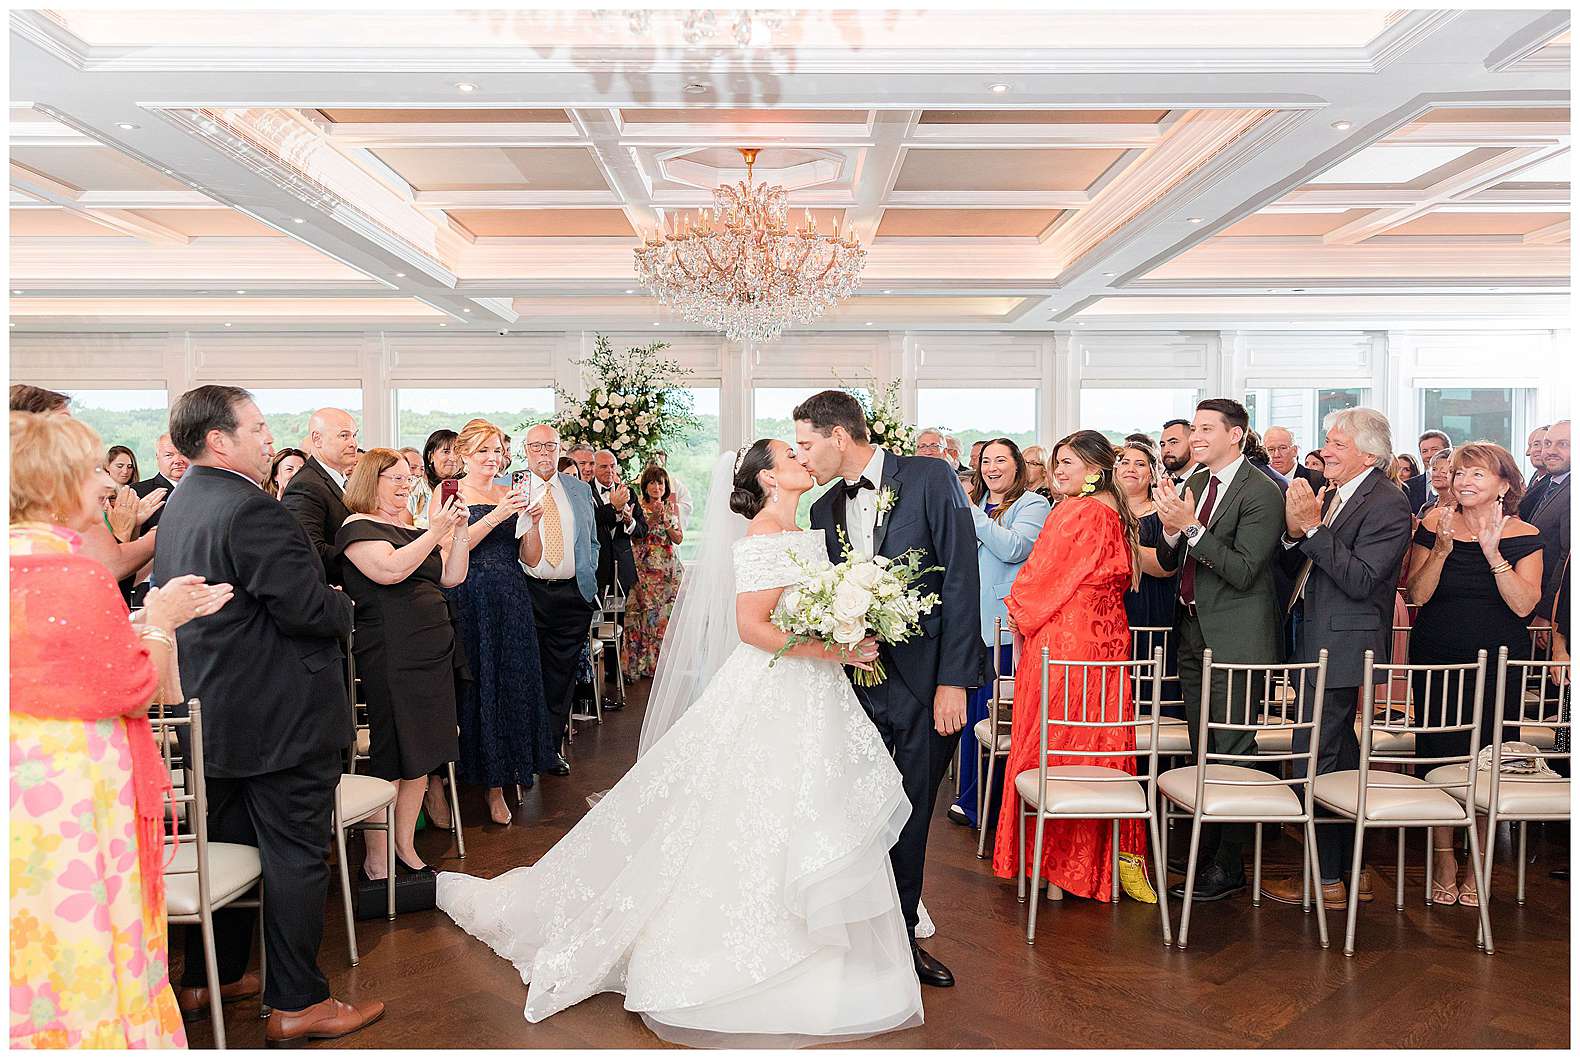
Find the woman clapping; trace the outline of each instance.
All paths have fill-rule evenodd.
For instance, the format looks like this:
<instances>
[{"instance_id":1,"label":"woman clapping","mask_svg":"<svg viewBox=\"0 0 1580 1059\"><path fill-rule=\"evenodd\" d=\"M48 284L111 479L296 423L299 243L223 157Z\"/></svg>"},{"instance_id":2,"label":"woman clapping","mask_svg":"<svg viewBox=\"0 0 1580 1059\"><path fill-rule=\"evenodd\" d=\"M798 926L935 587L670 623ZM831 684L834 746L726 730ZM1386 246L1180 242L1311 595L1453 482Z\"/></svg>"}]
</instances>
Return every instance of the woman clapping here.
<instances>
[{"instance_id":1,"label":"woman clapping","mask_svg":"<svg viewBox=\"0 0 1580 1059\"><path fill-rule=\"evenodd\" d=\"M454 497L430 512L428 529L420 530L404 524L413 476L405 458L392 449L376 448L361 456L343 494L350 514L337 534L337 550L344 556L344 587L356 604L354 646L358 673L365 689L370 730L370 774L396 783L394 850L406 869L426 869L412 842L429 772L458 757L456 684L464 675L464 663L456 645L448 605L441 590L464 582L469 561L467 513ZM386 877L386 835L369 830L364 868L370 880Z\"/></svg>"}]
</instances>

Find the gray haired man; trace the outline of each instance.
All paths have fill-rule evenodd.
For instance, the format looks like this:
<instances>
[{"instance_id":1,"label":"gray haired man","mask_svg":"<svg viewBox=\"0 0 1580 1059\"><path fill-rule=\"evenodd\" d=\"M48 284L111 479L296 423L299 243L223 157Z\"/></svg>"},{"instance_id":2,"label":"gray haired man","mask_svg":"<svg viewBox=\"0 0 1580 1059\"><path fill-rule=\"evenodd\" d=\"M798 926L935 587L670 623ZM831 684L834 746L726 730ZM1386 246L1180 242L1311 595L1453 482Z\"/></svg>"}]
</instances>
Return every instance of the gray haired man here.
<instances>
[{"instance_id":1,"label":"gray haired man","mask_svg":"<svg viewBox=\"0 0 1580 1059\"><path fill-rule=\"evenodd\" d=\"M1359 747L1354 728L1366 650L1372 650L1379 660L1387 661L1399 568L1413 531L1409 502L1386 475L1393 458L1389 421L1375 409L1353 408L1331 413L1325 422L1324 471L1328 484L1315 494L1305 479L1293 479L1285 496L1285 523L1280 560L1295 582L1289 608L1299 616L1294 662L1314 662L1324 648L1329 652L1325 694L1316 706L1322 710L1316 774L1358 769ZM1326 908L1346 908L1345 857L1353 842L1353 827L1329 823L1317 829L1317 849ZM1282 903L1301 904L1303 882L1295 876L1262 883L1262 895ZM1296 753L1309 748L1310 729L1298 729L1293 738ZM1371 900L1369 880L1363 875L1359 899ZM1307 697L1314 694L1314 679L1307 677Z\"/></svg>"}]
</instances>

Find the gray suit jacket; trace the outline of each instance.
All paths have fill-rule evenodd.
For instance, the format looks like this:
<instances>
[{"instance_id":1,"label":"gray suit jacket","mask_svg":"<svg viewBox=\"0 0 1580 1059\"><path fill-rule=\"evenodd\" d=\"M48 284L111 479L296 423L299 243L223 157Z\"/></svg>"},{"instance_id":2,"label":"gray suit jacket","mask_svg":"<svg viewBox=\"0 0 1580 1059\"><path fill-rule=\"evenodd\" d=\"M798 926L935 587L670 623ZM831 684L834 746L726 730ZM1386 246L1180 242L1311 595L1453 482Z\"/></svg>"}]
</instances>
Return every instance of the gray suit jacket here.
<instances>
[{"instance_id":1,"label":"gray suit jacket","mask_svg":"<svg viewBox=\"0 0 1580 1059\"><path fill-rule=\"evenodd\" d=\"M1320 526L1313 535L1282 551L1281 562L1294 578L1308 560L1313 564L1302 597L1303 616L1294 662L1314 662L1324 647L1329 653L1326 688L1354 688L1362 685L1364 652L1372 649L1379 663L1387 663L1396 587L1402 560L1412 537L1412 517L1405 494L1374 468L1340 512L1331 526ZM1329 505L1337 493L1330 493Z\"/></svg>"},{"instance_id":2,"label":"gray suit jacket","mask_svg":"<svg viewBox=\"0 0 1580 1059\"><path fill-rule=\"evenodd\" d=\"M1528 520L1539 529L1543 548L1543 594L1535 614L1542 617L1551 616L1562 575L1564 560L1570 549L1570 508L1571 476L1560 482L1551 482Z\"/></svg>"},{"instance_id":3,"label":"gray suit jacket","mask_svg":"<svg viewBox=\"0 0 1580 1059\"><path fill-rule=\"evenodd\" d=\"M1187 549L1183 535L1171 546L1165 543L1158 547L1158 560L1166 568L1178 568L1189 553L1198 562L1195 578L1197 611L1204 638L1217 661L1258 664L1277 663L1282 653L1282 616L1275 590L1273 565L1284 523L1284 503L1279 488L1248 459L1229 483L1221 484L1210 522L1194 547ZM1194 497L1201 497L1208 486L1209 472L1201 467L1185 482Z\"/></svg>"}]
</instances>

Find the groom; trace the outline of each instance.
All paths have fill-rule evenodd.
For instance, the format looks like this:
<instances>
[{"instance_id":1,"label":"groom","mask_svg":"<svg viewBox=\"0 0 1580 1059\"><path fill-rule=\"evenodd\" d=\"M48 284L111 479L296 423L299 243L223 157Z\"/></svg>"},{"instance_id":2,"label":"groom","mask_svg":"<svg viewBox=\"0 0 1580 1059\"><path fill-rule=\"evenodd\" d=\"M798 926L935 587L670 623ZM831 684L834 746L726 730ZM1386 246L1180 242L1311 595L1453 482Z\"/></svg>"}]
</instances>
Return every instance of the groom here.
<instances>
[{"instance_id":1,"label":"groom","mask_svg":"<svg viewBox=\"0 0 1580 1059\"><path fill-rule=\"evenodd\" d=\"M839 534L843 530L852 550L895 558L915 548L924 552L923 567L943 567L923 577L920 590L939 594L940 604L922 620L922 634L906 643L880 647L888 678L873 688L856 687L856 694L895 758L912 811L890 854L901 906L910 933L916 971L922 984L945 987L955 984L951 972L917 945L914 939L929 825L938 786L954 754L966 719L966 690L986 683L987 649L981 638L975 532L965 499L947 463L931 458L898 456L870 445L865 415L855 398L840 390L817 393L794 409L798 456L820 485L841 478L811 508L811 527L825 533L832 562L846 558Z\"/></svg>"}]
</instances>

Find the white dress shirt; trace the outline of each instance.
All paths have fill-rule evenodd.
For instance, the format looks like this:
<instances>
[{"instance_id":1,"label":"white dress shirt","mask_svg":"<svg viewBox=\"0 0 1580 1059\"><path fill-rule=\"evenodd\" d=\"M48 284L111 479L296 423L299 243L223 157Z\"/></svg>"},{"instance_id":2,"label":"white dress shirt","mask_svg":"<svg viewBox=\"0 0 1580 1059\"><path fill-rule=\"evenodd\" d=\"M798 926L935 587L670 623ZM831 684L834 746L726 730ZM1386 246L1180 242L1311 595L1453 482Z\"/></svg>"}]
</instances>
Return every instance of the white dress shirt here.
<instances>
[{"instance_id":1,"label":"white dress shirt","mask_svg":"<svg viewBox=\"0 0 1580 1059\"><path fill-rule=\"evenodd\" d=\"M319 464L341 491L343 493L347 483L347 477L319 459Z\"/></svg>"},{"instance_id":2,"label":"white dress shirt","mask_svg":"<svg viewBox=\"0 0 1580 1059\"><path fill-rule=\"evenodd\" d=\"M559 518L564 548L559 564L550 564L544 553L536 565L530 567L524 562L519 563L528 576L543 580L561 580L576 577L575 544L575 516L571 500L560 475L556 473L546 482L535 474L527 477L528 495L528 508L541 503L545 494L552 491ZM519 540L525 535L530 525L523 512L516 519L515 537Z\"/></svg>"},{"instance_id":3,"label":"white dress shirt","mask_svg":"<svg viewBox=\"0 0 1580 1059\"><path fill-rule=\"evenodd\" d=\"M679 514L681 527L683 531L689 528L693 507L690 491L679 478L669 472L669 479L672 493L675 499Z\"/></svg>"},{"instance_id":4,"label":"white dress shirt","mask_svg":"<svg viewBox=\"0 0 1580 1059\"><path fill-rule=\"evenodd\" d=\"M1210 476L1218 478L1219 483L1218 494L1214 501L1216 507L1217 502L1222 499L1223 492L1231 483L1246 460L1243 454L1218 472L1210 472ZM1208 487L1203 489L1202 495L1196 498L1195 511L1199 522L1201 511L1210 487L1210 482ZM1164 531L1163 540L1171 546L1180 538L1181 533ZM1205 469L1199 464L1194 464L1189 473L1194 474L1197 469ZM1208 527L1203 523L1204 530ZM1183 481L1180 488L1184 488Z\"/></svg>"},{"instance_id":5,"label":"white dress shirt","mask_svg":"<svg viewBox=\"0 0 1580 1059\"><path fill-rule=\"evenodd\" d=\"M885 459L884 449L874 447L873 453L863 472L854 479L845 479L846 484L852 484L864 477L873 484L873 488L859 490L855 497L846 501L846 528L851 548L870 556L874 553L874 540L877 518L878 495L883 487L882 476Z\"/></svg>"}]
</instances>

